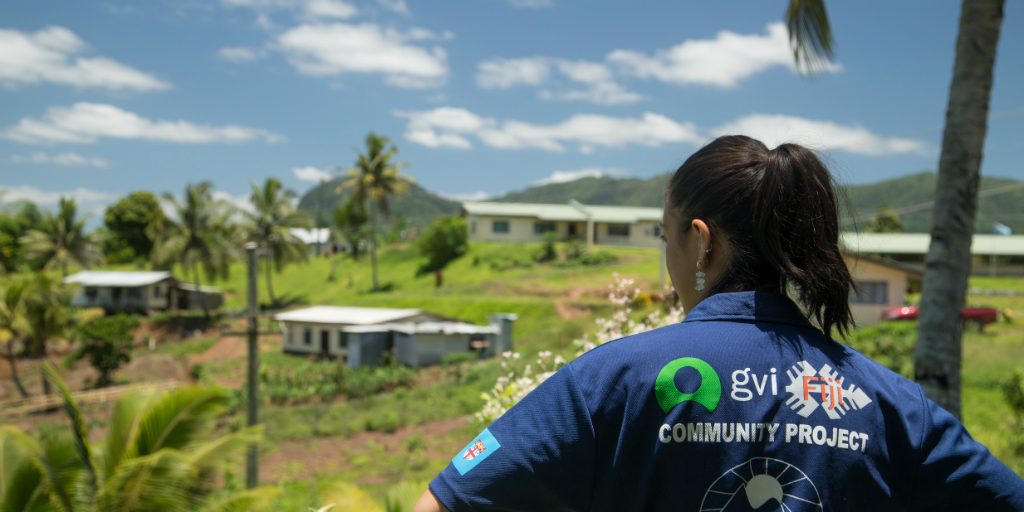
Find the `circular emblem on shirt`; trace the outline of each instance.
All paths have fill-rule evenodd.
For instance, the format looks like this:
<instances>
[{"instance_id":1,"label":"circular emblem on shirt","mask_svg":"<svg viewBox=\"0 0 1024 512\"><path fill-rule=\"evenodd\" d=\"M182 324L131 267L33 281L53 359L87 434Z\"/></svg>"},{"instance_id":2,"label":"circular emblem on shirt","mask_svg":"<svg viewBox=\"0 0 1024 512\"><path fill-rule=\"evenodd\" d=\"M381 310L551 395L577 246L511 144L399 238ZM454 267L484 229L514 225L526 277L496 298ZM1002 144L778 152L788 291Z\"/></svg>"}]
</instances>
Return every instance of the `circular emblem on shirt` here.
<instances>
[{"instance_id":1,"label":"circular emblem on shirt","mask_svg":"<svg viewBox=\"0 0 1024 512\"><path fill-rule=\"evenodd\" d=\"M700 510L705 512L718 511L724 512L737 511L762 510L800 512L823 511L823 506L816 488L810 478L796 466L780 460L766 457L756 457L734 467L714 481L705 494Z\"/></svg>"}]
</instances>

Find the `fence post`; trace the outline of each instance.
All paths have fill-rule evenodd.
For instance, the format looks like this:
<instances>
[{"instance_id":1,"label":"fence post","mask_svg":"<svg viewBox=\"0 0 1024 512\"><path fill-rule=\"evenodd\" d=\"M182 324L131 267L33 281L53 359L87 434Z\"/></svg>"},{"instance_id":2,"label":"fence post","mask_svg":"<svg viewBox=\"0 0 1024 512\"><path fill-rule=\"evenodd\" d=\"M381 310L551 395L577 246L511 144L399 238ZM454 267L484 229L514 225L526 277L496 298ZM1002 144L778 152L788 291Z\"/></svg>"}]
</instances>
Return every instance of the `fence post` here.
<instances>
[{"instance_id":1,"label":"fence post","mask_svg":"<svg viewBox=\"0 0 1024 512\"><path fill-rule=\"evenodd\" d=\"M255 243L248 243L245 247L247 255L248 271L248 316L248 384L247 425L251 427L258 423L258 336L258 320L259 308L257 300L257 252ZM252 489L258 485L258 447L254 444L249 447L246 466L247 478L247 488Z\"/></svg>"}]
</instances>

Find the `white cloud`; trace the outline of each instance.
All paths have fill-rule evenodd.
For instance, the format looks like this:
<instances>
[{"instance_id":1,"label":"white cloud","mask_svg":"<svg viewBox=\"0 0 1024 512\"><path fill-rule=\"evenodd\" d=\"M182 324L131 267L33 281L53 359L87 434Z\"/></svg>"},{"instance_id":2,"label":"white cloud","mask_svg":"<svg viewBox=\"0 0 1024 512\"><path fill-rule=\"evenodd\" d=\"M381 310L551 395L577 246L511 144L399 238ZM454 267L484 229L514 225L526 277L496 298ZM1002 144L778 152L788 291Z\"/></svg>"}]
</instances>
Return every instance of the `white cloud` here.
<instances>
[{"instance_id":1,"label":"white cloud","mask_svg":"<svg viewBox=\"0 0 1024 512\"><path fill-rule=\"evenodd\" d=\"M0 185L0 192L3 192L3 201L7 202L19 200L29 200L43 207L54 207L58 205L60 197L71 197L75 199L80 213L102 214L105 207L118 199L119 194L84 188L78 188L71 190L57 191L45 190L26 185L18 185L10 186Z\"/></svg>"},{"instance_id":2,"label":"white cloud","mask_svg":"<svg viewBox=\"0 0 1024 512\"><path fill-rule=\"evenodd\" d=\"M512 120L499 123L494 119L481 117L465 109L442 107L433 110L413 112L395 111L395 115L409 119L405 134L408 140L430 147L450 147L468 149L473 146L467 137L473 135L486 145L501 149L517 149L536 148L551 151L565 151L563 143L576 143L582 152L590 152L595 147L622 148L631 145L657 147L663 144L680 142L699 143L702 139L693 123L678 123L664 116L648 112L639 118L623 118L586 114L578 114L560 123L552 125L538 125Z\"/></svg>"},{"instance_id":3,"label":"white cloud","mask_svg":"<svg viewBox=\"0 0 1024 512\"><path fill-rule=\"evenodd\" d=\"M302 18L313 21L327 19L348 19L358 14L358 9L350 3L337 0L221 0L227 7L248 7L257 11L260 24L267 28L270 24L268 16L270 12L281 10L289 10L298 12Z\"/></svg>"},{"instance_id":4,"label":"white cloud","mask_svg":"<svg viewBox=\"0 0 1024 512\"><path fill-rule=\"evenodd\" d=\"M0 137L26 143L94 143L101 137L154 140L181 143L235 143L258 139L271 143L284 141L284 137L264 130L235 125L219 126L199 125L182 120L172 121L154 121L111 105L80 102L70 107L50 107L41 119L23 118L15 125L0 133Z\"/></svg>"},{"instance_id":5,"label":"white cloud","mask_svg":"<svg viewBox=\"0 0 1024 512\"><path fill-rule=\"evenodd\" d=\"M238 210L244 212L252 212L253 208L249 194L243 194L235 196L223 191L215 191L210 195L214 200L221 201L231 205Z\"/></svg>"},{"instance_id":6,"label":"white cloud","mask_svg":"<svg viewBox=\"0 0 1024 512\"><path fill-rule=\"evenodd\" d=\"M851 153L872 156L882 156L898 154L915 154L930 157L934 152L925 141L878 135L859 125L847 126L828 121L814 120L791 116L758 114L754 113L711 130L713 135L740 134L747 135L762 141L771 149L785 142L792 142L817 150L841 150Z\"/></svg>"},{"instance_id":7,"label":"white cloud","mask_svg":"<svg viewBox=\"0 0 1024 512\"><path fill-rule=\"evenodd\" d=\"M588 177L599 178L605 176L621 176L626 174L625 169L613 168L602 168L593 167L572 171L562 171L556 170L550 176L536 181L531 185L538 186L556 183L565 183Z\"/></svg>"},{"instance_id":8,"label":"white cloud","mask_svg":"<svg viewBox=\"0 0 1024 512\"><path fill-rule=\"evenodd\" d=\"M51 26L33 33L10 29L0 29L0 83L10 86L47 82L84 88L95 87L117 90L126 89L145 91L169 89L172 85L153 76L105 57L86 58L73 56L88 49L88 45L70 30L56 26Z\"/></svg>"},{"instance_id":9,"label":"white cloud","mask_svg":"<svg viewBox=\"0 0 1024 512\"><path fill-rule=\"evenodd\" d=\"M405 0L378 0L378 3L387 9L395 12L400 14L407 15L410 13L407 5Z\"/></svg>"},{"instance_id":10,"label":"white cloud","mask_svg":"<svg viewBox=\"0 0 1024 512\"><path fill-rule=\"evenodd\" d=\"M421 40L434 33L420 29L414 29L404 34L389 30L383 31L375 24L352 25L336 23L301 25L285 32L277 37L277 46L288 55L290 63L301 73L313 76L327 76L348 73L368 73L384 75L386 83L403 88L423 88L441 85L447 76L446 54L442 48L435 46L430 50L406 43L411 40Z\"/></svg>"},{"instance_id":11,"label":"white cloud","mask_svg":"<svg viewBox=\"0 0 1024 512\"><path fill-rule=\"evenodd\" d=\"M491 198L495 196L484 191L480 190L472 193L456 193L452 194L444 193L438 193L441 197L455 201L468 201L466 202L483 201Z\"/></svg>"},{"instance_id":12,"label":"white cloud","mask_svg":"<svg viewBox=\"0 0 1024 512\"><path fill-rule=\"evenodd\" d=\"M333 178L329 172L310 166L301 168L296 168L292 170L293 174L301 181L312 182L317 183L323 181L328 181Z\"/></svg>"},{"instance_id":13,"label":"white cloud","mask_svg":"<svg viewBox=\"0 0 1024 512\"><path fill-rule=\"evenodd\" d=\"M483 88L508 88L520 85L528 85L537 86L543 84L548 78L550 74L549 58L543 57L531 57L518 59L496 59L478 64L477 81L478 85Z\"/></svg>"},{"instance_id":14,"label":"white cloud","mask_svg":"<svg viewBox=\"0 0 1024 512\"><path fill-rule=\"evenodd\" d=\"M733 87L741 80L772 67L781 66L795 71L795 65L789 43L788 31L780 21L768 25L766 35L744 35L726 31L719 32L714 40L689 40L666 50L656 51L652 56L639 52L627 50L615 50L606 57L609 62L619 65L623 71L641 78L651 78L680 85L701 84L723 87ZM833 72L841 70L841 66L834 64L826 69Z\"/></svg>"},{"instance_id":15,"label":"white cloud","mask_svg":"<svg viewBox=\"0 0 1024 512\"><path fill-rule=\"evenodd\" d=\"M578 100L607 105L634 103L643 99L642 95L628 91L616 81L611 69L601 63L582 61L571 61L538 56L518 59L498 59L482 62L478 65L477 80L478 85L483 88L508 88L521 85L539 86L551 83L551 68L557 69L569 81L586 85L588 89L574 89L563 87L553 91L549 89L542 90L539 94L541 99L572 101Z\"/></svg>"},{"instance_id":16,"label":"white cloud","mask_svg":"<svg viewBox=\"0 0 1024 512\"><path fill-rule=\"evenodd\" d=\"M248 62L264 58L266 54L265 50L261 49L256 49L244 47L225 47L218 50L218 55L221 59L233 62Z\"/></svg>"},{"instance_id":17,"label":"white cloud","mask_svg":"<svg viewBox=\"0 0 1024 512\"><path fill-rule=\"evenodd\" d=\"M104 168L109 166L109 162L103 158L93 157L85 157L71 152L52 155L42 152L34 152L30 156L12 155L11 162L24 163L53 164L65 166L81 166L85 165L90 166Z\"/></svg>"}]
</instances>

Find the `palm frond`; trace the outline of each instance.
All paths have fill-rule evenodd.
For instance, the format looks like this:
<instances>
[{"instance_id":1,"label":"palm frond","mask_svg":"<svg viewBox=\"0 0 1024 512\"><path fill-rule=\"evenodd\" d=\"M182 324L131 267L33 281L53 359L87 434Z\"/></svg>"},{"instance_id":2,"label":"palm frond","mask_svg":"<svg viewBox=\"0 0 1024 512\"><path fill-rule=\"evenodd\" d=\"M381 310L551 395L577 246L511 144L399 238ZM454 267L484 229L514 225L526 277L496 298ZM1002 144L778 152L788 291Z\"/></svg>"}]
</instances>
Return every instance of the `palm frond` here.
<instances>
[{"instance_id":1,"label":"palm frond","mask_svg":"<svg viewBox=\"0 0 1024 512\"><path fill-rule=\"evenodd\" d=\"M225 498L211 503L202 508L199 512L248 512L265 509L271 505L271 501L283 493L283 489L275 486L265 486L234 493Z\"/></svg>"},{"instance_id":2,"label":"palm frond","mask_svg":"<svg viewBox=\"0 0 1024 512\"><path fill-rule=\"evenodd\" d=\"M136 439L139 433L144 411L157 396L152 393L133 393L120 397L115 404L108 426L103 455L100 466L104 482L115 473L122 462L134 458L137 454Z\"/></svg>"},{"instance_id":3,"label":"palm frond","mask_svg":"<svg viewBox=\"0 0 1024 512\"><path fill-rule=\"evenodd\" d=\"M74 512L71 498L62 480L60 473L60 468L51 461L46 451L33 439L19 429L11 426L0 426L0 433L17 444L26 458L36 469L40 482L44 482L56 497L63 509L67 512ZM25 486L35 478L26 470L24 482L18 478L19 472L15 472L14 479L19 481L12 482L12 488ZM18 490L20 496L28 499L29 495Z\"/></svg>"},{"instance_id":4,"label":"palm frond","mask_svg":"<svg viewBox=\"0 0 1024 512\"><path fill-rule=\"evenodd\" d=\"M189 462L197 468L208 468L218 466L233 455L244 451L249 446L261 442L263 438L263 425L255 425L225 435L210 441L204 441L193 446L188 451Z\"/></svg>"},{"instance_id":5,"label":"palm frond","mask_svg":"<svg viewBox=\"0 0 1024 512\"><path fill-rule=\"evenodd\" d=\"M176 389L165 393L146 410L139 429L136 443L138 455L145 456L164 448L184 449L208 431L212 426L217 415L226 406L228 399L225 393L219 389L190 386Z\"/></svg>"},{"instance_id":6,"label":"palm frond","mask_svg":"<svg viewBox=\"0 0 1024 512\"><path fill-rule=\"evenodd\" d=\"M116 473L106 482L97 495L96 506L97 512L164 511L188 510L189 506L186 491L191 483L191 467L186 458L181 452L171 449L163 449L149 455L125 461Z\"/></svg>"},{"instance_id":7,"label":"palm frond","mask_svg":"<svg viewBox=\"0 0 1024 512\"><path fill-rule=\"evenodd\" d=\"M798 71L802 73L811 74L829 69L834 54L833 50L834 42L824 0L790 0L784 16L787 24L790 40L790 44Z\"/></svg>"},{"instance_id":8,"label":"palm frond","mask_svg":"<svg viewBox=\"0 0 1024 512\"><path fill-rule=\"evenodd\" d=\"M7 494L8 484L16 470L23 460L22 452L13 439L6 435L5 431L0 431L0 497Z\"/></svg>"},{"instance_id":9,"label":"palm frond","mask_svg":"<svg viewBox=\"0 0 1024 512\"><path fill-rule=\"evenodd\" d=\"M70 391L57 373L52 364L46 361L43 365L45 378L52 383L63 400L62 406L72 425L72 431L74 438L74 445L86 474L86 484L89 488L88 492L94 495L97 485L96 471L89 439L87 426L82 413L77 403L72 396Z\"/></svg>"}]
</instances>

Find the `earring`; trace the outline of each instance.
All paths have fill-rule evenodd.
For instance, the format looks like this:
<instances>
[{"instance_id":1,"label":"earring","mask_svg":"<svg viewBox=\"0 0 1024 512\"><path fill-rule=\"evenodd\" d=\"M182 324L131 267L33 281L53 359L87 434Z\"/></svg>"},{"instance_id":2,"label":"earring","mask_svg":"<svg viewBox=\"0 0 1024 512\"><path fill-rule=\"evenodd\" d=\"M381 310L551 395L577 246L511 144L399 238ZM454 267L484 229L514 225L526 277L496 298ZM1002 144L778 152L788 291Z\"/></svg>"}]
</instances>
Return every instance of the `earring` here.
<instances>
[{"instance_id":1,"label":"earring","mask_svg":"<svg viewBox=\"0 0 1024 512\"><path fill-rule=\"evenodd\" d=\"M706 274L702 270L703 267L702 262L705 251L704 248L704 243L702 242L701 246L701 250L699 254L698 259L696 263L697 270L696 275L696 285L695 289L698 291L702 291L704 288L705 278L704 280Z\"/></svg>"}]
</instances>

